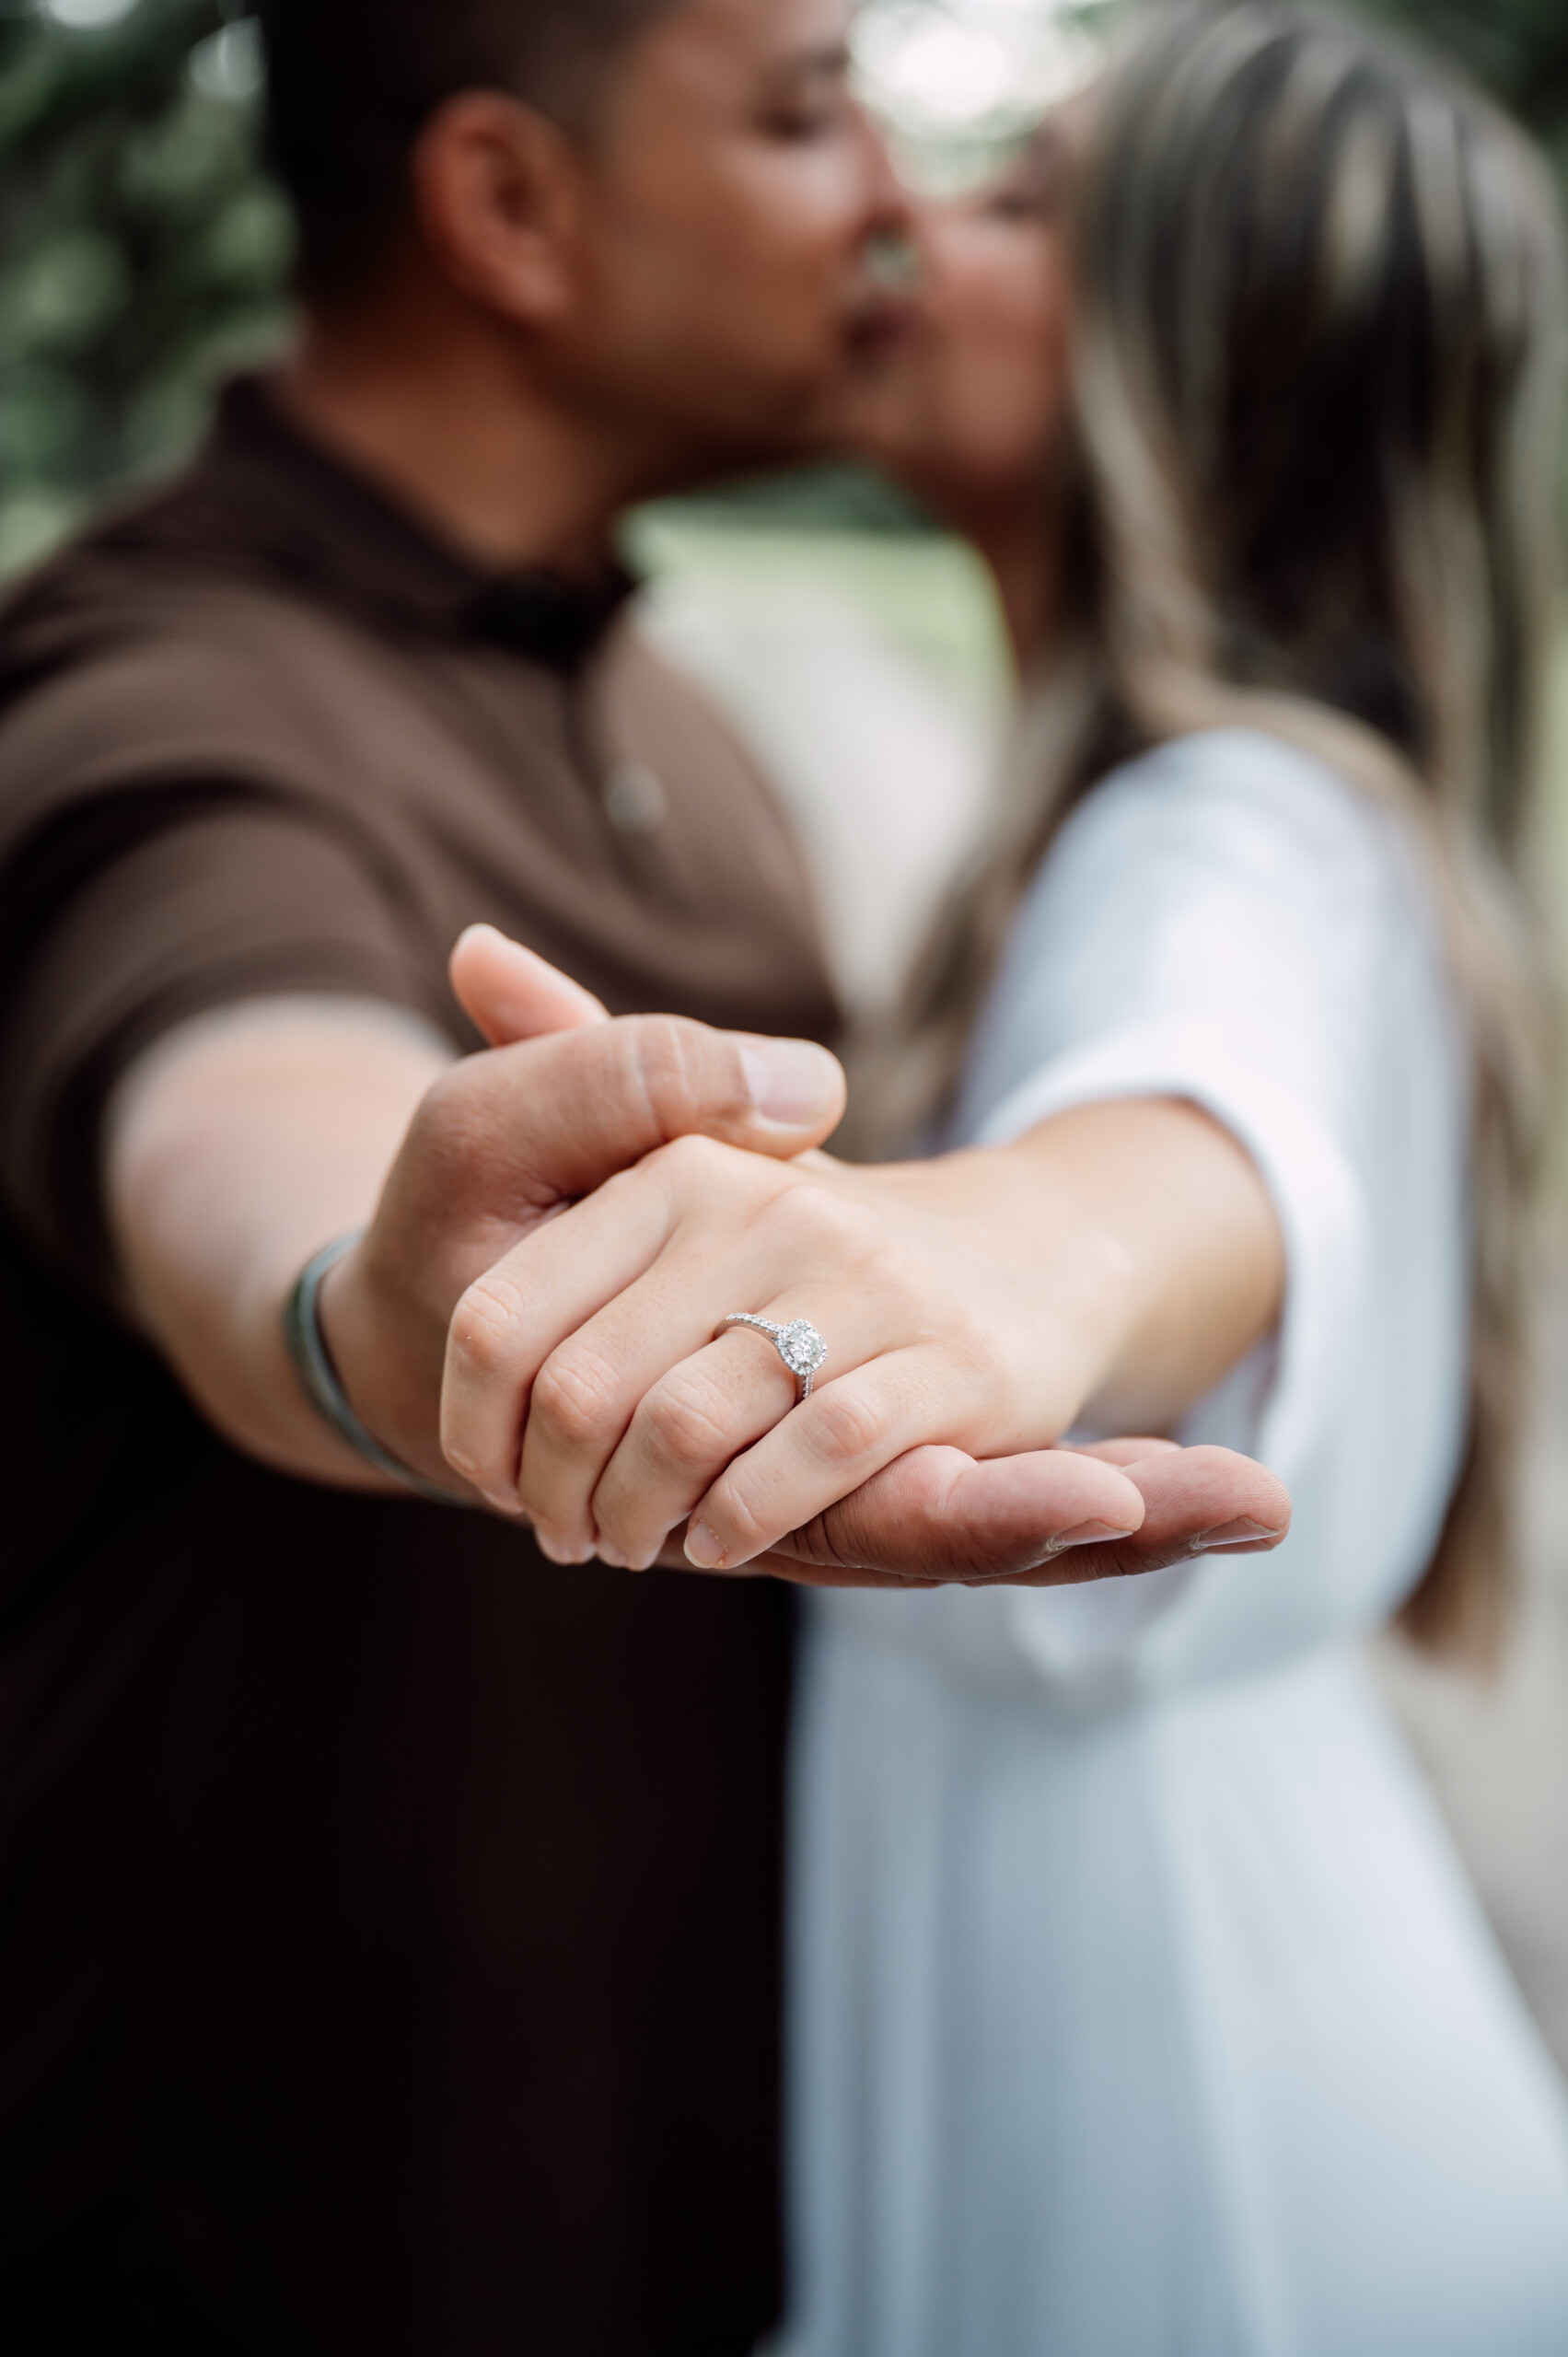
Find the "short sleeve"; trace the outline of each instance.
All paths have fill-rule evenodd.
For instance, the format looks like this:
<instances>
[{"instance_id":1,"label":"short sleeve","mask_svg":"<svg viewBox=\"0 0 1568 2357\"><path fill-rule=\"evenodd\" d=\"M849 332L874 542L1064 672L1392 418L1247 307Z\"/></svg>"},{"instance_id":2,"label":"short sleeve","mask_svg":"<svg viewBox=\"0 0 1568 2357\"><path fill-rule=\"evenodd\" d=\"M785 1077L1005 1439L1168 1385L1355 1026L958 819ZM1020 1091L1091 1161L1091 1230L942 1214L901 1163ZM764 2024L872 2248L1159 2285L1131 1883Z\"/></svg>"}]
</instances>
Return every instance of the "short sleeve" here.
<instances>
[{"instance_id":1,"label":"short sleeve","mask_svg":"<svg viewBox=\"0 0 1568 2357\"><path fill-rule=\"evenodd\" d=\"M25 707L0 737L0 1194L25 1233L87 1290L103 1291L111 1281L99 1181L101 1111L120 1074L157 1037L194 1014L251 997L303 992L373 996L450 1031L453 1012L420 968L401 878L375 839L285 762L247 761L200 775L194 749L166 775L136 747L146 700L132 701L118 739L95 709L91 737L100 749L92 772L72 768L72 738L81 718L69 680L50 694L59 718ZM89 705L96 687L89 670L83 682Z\"/></svg>"}]
</instances>

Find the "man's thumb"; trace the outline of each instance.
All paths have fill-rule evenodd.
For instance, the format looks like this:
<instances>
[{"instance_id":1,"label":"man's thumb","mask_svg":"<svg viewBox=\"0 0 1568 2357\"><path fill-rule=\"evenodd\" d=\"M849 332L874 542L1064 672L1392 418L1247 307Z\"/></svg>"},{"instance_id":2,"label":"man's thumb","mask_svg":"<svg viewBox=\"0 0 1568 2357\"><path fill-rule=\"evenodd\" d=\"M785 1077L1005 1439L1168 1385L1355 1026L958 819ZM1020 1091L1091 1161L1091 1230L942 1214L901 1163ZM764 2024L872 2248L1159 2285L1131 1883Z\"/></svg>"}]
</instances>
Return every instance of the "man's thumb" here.
<instances>
[{"instance_id":1,"label":"man's thumb","mask_svg":"<svg viewBox=\"0 0 1568 2357\"><path fill-rule=\"evenodd\" d=\"M486 923L471 925L459 937L449 961L450 981L459 1002L493 1049L608 1020L607 1011L596 997L539 956Z\"/></svg>"},{"instance_id":2,"label":"man's thumb","mask_svg":"<svg viewBox=\"0 0 1568 2357\"><path fill-rule=\"evenodd\" d=\"M461 1060L429 1091L410 1134L412 1167L438 1177L445 1216L521 1232L554 1204L581 1197L656 1149L693 1134L784 1159L800 1155L830 1135L842 1118L845 1094L842 1070L830 1051L813 1043L723 1033L679 1016L645 1016L591 1022ZM468 1207L456 1211L454 1185Z\"/></svg>"},{"instance_id":3,"label":"man's thumb","mask_svg":"<svg viewBox=\"0 0 1568 2357\"><path fill-rule=\"evenodd\" d=\"M779 1158L792 1158L822 1143L842 1120L845 1093L843 1072L832 1053L812 1042L720 1032L686 1018L659 1016L629 1018L518 1047L494 1060L502 1068L519 1059L517 1085L528 1132L522 1155L553 1192L578 1197L659 1147L693 1134Z\"/></svg>"},{"instance_id":4,"label":"man's thumb","mask_svg":"<svg viewBox=\"0 0 1568 2357\"><path fill-rule=\"evenodd\" d=\"M771 1154L796 1154L827 1135L842 1116L844 1082L836 1057L813 1043L738 1033L707 1034L700 1050L695 1045L696 1026L662 1029L655 1023L638 1035L646 1067L639 1064L633 1083L673 1126L670 1135L695 1129ZM468 927L454 947L448 970L458 1001L494 1049L608 1023L611 1019L599 999L539 956L486 923Z\"/></svg>"}]
</instances>

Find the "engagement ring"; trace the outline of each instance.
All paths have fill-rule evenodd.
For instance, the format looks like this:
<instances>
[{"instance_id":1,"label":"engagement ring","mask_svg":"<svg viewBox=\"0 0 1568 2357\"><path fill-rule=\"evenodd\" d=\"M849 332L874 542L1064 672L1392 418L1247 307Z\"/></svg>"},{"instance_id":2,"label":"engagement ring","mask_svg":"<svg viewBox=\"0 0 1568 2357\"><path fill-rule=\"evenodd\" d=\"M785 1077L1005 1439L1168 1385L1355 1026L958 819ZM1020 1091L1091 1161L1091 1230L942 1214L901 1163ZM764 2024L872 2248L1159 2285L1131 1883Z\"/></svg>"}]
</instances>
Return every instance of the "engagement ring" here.
<instances>
[{"instance_id":1,"label":"engagement ring","mask_svg":"<svg viewBox=\"0 0 1568 2357\"><path fill-rule=\"evenodd\" d=\"M721 1333L735 1326L746 1326L762 1333L773 1342L778 1353L799 1385L799 1403L803 1403L810 1395L815 1376L825 1362L828 1348L819 1331L809 1321L799 1318L784 1326L753 1314L737 1313L724 1318L715 1332Z\"/></svg>"}]
</instances>

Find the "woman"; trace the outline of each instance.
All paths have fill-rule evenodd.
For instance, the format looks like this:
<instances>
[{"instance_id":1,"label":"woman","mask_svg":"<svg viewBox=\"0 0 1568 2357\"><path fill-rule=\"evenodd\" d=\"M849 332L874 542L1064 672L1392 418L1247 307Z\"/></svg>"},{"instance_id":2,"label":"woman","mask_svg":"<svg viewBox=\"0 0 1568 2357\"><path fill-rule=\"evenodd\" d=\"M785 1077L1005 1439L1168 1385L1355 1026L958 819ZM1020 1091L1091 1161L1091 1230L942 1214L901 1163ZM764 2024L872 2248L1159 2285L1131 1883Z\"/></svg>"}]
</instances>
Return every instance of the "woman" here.
<instances>
[{"instance_id":1,"label":"woman","mask_svg":"<svg viewBox=\"0 0 1568 2357\"><path fill-rule=\"evenodd\" d=\"M686 1514L693 1561L735 1568L915 1442L1023 1446L1115 1417L1254 1449L1292 1485L1294 1534L1267 1562L1205 1560L1084 1589L831 1596L820 1612L804 1695L797 1809L798 2344L811 2357L1545 2357L1568 2346L1568 2124L1561 2091L1415 1778L1356 1666L1354 1639L1400 1606L1424 1632L1482 1644L1495 1620L1507 1433L1517 1408L1515 1229L1539 1027L1505 864L1520 842L1549 586L1562 280L1551 198L1521 144L1477 101L1335 17L1247 5L1154 20L1054 154L1073 190L1063 231L1050 158L941 238L930 335L885 386L866 431L970 527L992 558L1033 681L1008 823L933 948L894 1075L903 1121L946 1117L952 1153L900 1170L770 1169L702 1144L656 1158L527 1245L455 1322L447 1427L453 1461L570 1555L645 1562ZM790 1371L733 1315L821 1322L826 1364ZM624 1291L584 1295L573 1274L615 1244ZM1071 290L1073 384L1062 369L1063 288Z\"/></svg>"}]
</instances>

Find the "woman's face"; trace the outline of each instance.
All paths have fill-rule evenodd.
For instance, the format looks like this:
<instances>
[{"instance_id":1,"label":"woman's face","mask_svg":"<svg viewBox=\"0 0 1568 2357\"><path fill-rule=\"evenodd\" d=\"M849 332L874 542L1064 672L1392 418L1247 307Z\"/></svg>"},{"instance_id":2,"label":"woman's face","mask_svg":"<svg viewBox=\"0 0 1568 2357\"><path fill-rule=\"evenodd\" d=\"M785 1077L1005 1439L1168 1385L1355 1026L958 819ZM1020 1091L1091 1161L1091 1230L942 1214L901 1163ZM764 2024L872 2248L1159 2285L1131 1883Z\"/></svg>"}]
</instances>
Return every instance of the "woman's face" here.
<instances>
[{"instance_id":1,"label":"woman's face","mask_svg":"<svg viewBox=\"0 0 1568 2357\"><path fill-rule=\"evenodd\" d=\"M1063 127L1052 120L1005 177L977 196L925 209L921 220L922 283L918 319L877 370L845 395L835 422L846 444L885 469L961 528L1023 499L1034 504L1061 427L1066 401L1068 296L1063 222L1063 180L1069 151Z\"/></svg>"}]
</instances>

